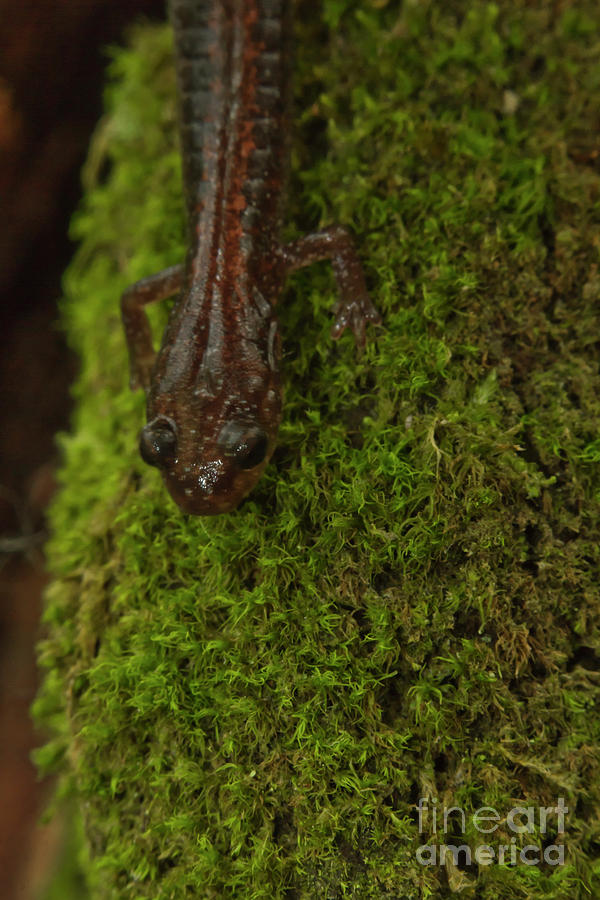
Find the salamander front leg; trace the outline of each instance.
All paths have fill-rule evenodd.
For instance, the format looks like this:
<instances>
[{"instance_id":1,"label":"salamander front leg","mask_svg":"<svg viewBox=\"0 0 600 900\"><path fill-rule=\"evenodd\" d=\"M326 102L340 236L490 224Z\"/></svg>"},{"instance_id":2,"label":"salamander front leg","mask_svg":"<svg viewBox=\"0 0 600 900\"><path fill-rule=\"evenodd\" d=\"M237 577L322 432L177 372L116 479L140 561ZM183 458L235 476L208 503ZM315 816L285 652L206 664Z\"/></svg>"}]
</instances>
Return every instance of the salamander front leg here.
<instances>
[{"instance_id":1,"label":"salamander front leg","mask_svg":"<svg viewBox=\"0 0 600 900\"><path fill-rule=\"evenodd\" d=\"M136 282L123 293L121 299L121 311L130 360L130 384L132 391L142 386L146 392L149 388L151 373L156 354L153 344L149 320L144 307L148 304L165 299L179 291L182 286L184 268L182 264L164 270L157 274Z\"/></svg>"},{"instance_id":2,"label":"salamander front leg","mask_svg":"<svg viewBox=\"0 0 600 900\"><path fill-rule=\"evenodd\" d=\"M352 237L344 226L333 226L322 231L307 236L291 243L280 249L287 271L292 271L321 259L331 259L340 297L334 308L335 317L331 332L334 339L338 339L346 327L350 327L354 334L357 345L362 347L365 343L365 331L367 322L379 323L381 319L367 292L362 265L358 258Z\"/></svg>"}]
</instances>

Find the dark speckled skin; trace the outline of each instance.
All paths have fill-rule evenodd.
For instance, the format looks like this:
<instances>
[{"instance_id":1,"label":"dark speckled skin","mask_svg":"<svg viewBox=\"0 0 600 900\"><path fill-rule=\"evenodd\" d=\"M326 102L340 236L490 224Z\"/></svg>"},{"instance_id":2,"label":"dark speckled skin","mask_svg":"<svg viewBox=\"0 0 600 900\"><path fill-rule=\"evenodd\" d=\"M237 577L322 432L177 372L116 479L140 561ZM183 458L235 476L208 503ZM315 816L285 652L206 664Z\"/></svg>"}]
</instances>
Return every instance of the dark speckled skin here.
<instances>
[{"instance_id":1,"label":"dark speckled skin","mask_svg":"<svg viewBox=\"0 0 600 900\"><path fill-rule=\"evenodd\" d=\"M331 257L341 294L333 331L335 338L349 324L362 344L366 321L378 321L378 315L367 296L363 275L347 231L337 226L284 247L280 246L281 202L288 157L286 117L289 106L289 0L170 0L170 13L175 35L185 193L189 226L189 246L186 263L135 284L122 297L122 314L131 357L132 387L143 386L147 393L147 424L141 435L142 457L161 469L171 495L185 512L204 515L230 511L253 488L273 452L282 409L279 332L274 307L288 271L317 259ZM158 354L154 354L144 305L179 292Z\"/></svg>"}]
</instances>

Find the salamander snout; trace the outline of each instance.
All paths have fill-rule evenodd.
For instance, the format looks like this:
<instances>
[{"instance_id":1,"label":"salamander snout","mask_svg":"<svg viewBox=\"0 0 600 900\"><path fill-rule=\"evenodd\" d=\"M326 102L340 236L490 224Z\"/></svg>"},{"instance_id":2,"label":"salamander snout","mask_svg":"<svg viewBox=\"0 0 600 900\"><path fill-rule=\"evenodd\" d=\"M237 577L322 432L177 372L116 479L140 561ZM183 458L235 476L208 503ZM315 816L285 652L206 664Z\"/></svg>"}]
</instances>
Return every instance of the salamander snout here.
<instances>
[{"instance_id":1,"label":"salamander snout","mask_svg":"<svg viewBox=\"0 0 600 900\"><path fill-rule=\"evenodd\" d=\"M270 436L256 421L232 418L215 431L196 441L196 431L179 433L175 421L167 416L158 414L140 432L140 453L145 462L160 469L172 497L186 512L198 515L212 515L233 510L252 488L266 465L274 444L274 435Z\"/></svg>"}]
</instances>

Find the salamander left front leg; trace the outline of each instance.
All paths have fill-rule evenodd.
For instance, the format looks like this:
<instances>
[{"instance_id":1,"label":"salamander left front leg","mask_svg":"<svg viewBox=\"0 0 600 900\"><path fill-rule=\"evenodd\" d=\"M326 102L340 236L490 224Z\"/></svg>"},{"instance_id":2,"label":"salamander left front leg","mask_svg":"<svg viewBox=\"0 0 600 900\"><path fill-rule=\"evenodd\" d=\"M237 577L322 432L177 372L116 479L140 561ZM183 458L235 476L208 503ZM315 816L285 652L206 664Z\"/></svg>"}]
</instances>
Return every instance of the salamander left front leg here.
<instances>
[{"instance_id":1,"label":"salamander left front leg","mask_svg":"<svg viewBox=\"0 0 600 900\"><path fill-rule=\"evenodd\" d=\"M338 339L347 326L351 328L358 346L364 346L366 326L367 322L380 323L381 316L373 304L367 291L362 265L358 258L352 237L344 226L333 226L322 231L304 237L281 248L281 254L288 272L322 259L331 259L340 297L334 308L335 319L331 331L333 339Z\"/></svg>"}]
</instances>

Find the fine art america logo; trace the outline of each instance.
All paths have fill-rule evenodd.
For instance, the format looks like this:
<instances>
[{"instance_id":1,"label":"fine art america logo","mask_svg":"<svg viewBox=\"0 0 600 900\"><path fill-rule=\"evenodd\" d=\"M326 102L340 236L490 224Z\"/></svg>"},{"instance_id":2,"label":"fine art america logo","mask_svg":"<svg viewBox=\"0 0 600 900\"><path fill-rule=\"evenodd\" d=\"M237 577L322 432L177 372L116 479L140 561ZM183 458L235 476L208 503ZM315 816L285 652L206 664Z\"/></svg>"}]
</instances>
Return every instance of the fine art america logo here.
<instances>
[{"instance_id":1,"label":"fine art america logo","mask_svg":"<svg viewBox=\"0 0 600 900\"><path fill-rule=\"evenodd\" d=\"M547 830L558 835L564 834L565 818L569 810L560 796L555 807L514 807L502 816L492 807L482 807L467 815L461 807L438 807L436 799L419 798L418 809L419 834L427 833L430 837L430 843L420 845L416 852L417 861L424 866L441 866L451 864L462 866L476 865L485 866L494 864L514 866L520 864L533 866L545 863L551 866L564 865L564 843L546 843ZM466 835L468 823L470 835L474 832L481 836L481 842L463 843L455 835ZM502 827L503 842L487 843L483 835L491 835ZM539 844L527 842L527 835L538 835Z\"/></svg>"}]
</instances>

